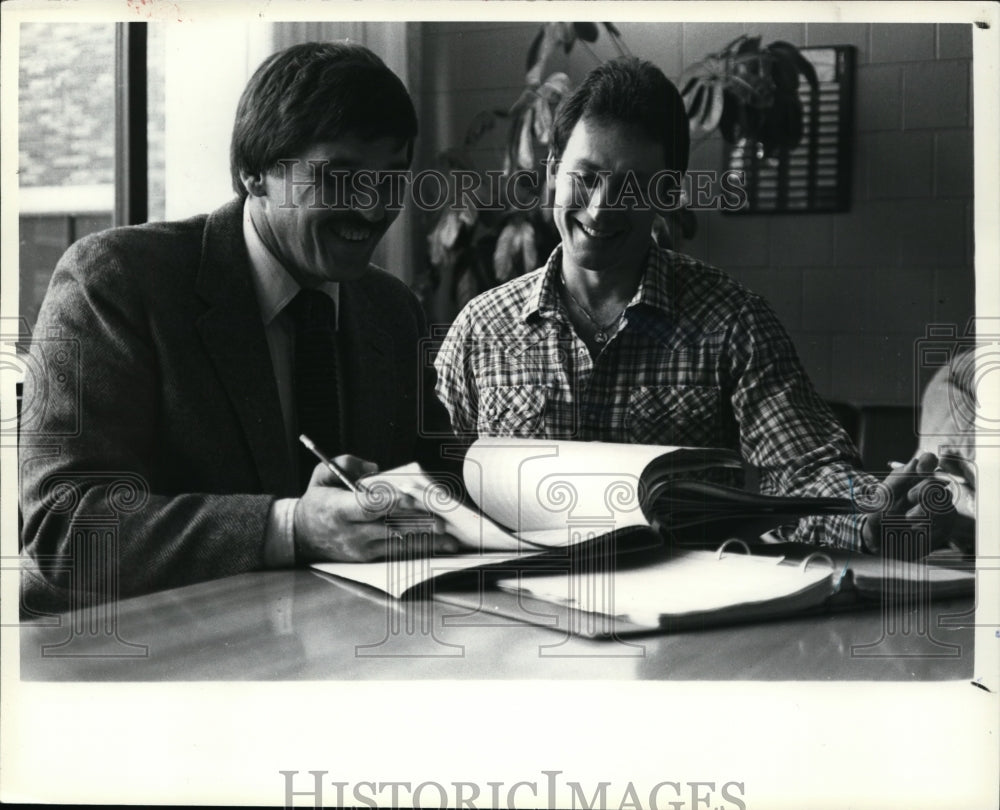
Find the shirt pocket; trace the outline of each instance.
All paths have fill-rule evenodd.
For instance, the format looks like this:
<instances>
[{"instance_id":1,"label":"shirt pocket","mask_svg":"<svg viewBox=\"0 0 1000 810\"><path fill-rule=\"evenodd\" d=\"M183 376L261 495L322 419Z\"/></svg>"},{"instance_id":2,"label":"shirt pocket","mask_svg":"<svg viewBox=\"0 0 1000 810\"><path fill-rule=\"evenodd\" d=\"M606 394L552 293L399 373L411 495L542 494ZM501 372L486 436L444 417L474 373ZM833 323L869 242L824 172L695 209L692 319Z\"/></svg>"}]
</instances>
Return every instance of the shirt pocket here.
<instances>
[{"instance_id":1,"label":"shirt pocket","mask_svg":"<svg viewBox=\"0 0 1000 810\"><path fill-rule=\"evenodd\" d=\"M480 436L502 436L526 438L543 436L543 419L546 401L547 389L545 385L510 385L487 387L481 390L477 424L477 431Z\"/></svg>"},{"instance_id":2,"label":"shirt pocket","mask_svg":"<svg viewBox=\"0 0 1000 810\"><path fill-rule=\"evenodd\" d=\"M723 438L720 420L720 390L713 386L675 385L641 386L631 390L626 415L626 430L629 441L634 443L709 447L722 446Z\"/></svg>"}]
</instances>

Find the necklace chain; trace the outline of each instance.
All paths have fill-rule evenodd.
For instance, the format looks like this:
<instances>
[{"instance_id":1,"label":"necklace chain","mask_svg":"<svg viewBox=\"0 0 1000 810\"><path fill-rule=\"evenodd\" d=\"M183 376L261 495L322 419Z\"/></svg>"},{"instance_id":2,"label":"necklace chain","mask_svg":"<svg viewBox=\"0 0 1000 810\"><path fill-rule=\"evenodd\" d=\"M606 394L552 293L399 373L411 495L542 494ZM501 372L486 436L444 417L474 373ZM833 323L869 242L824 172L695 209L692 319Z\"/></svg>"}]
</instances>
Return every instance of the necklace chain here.
<instances>
[{"instance_id":1,"label":"necklace chain","mask_svg":"<svg viewBox=\"0 0 1000 810\"><path fill-rule=\"evenodd\" d=\"M560 279L563 288L571 300L597 330L594 338L597 343L605 343L609 338L607 333L609 329L621 320L627 308L627 305L613 318L605 325L601 325L594 317L588 308L584 305L574 296L567 283L563 274L560 274Z\"/></svg>"}]
</instances>

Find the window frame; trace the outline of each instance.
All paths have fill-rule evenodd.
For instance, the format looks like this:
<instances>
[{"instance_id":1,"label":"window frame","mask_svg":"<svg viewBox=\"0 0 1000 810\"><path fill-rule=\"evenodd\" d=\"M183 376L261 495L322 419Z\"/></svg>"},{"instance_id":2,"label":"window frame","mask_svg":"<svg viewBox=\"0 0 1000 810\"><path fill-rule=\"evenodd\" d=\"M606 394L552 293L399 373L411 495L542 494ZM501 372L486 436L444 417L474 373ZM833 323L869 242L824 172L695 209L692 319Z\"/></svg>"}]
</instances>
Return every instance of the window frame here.
<instances>
[{"instance_id":1,"label":"window frame","mask_svg":"<svg viewBox=\"0 0 1000 810\"><path fill-rule=\"evenodd\" d=\"M114 178L115 198L112 221L114 226L140 224L148 220L149 161L148 156L148 110L147 23L141 22L116 23L115 68L115 143Z\"/></svg>"}]
</instances>

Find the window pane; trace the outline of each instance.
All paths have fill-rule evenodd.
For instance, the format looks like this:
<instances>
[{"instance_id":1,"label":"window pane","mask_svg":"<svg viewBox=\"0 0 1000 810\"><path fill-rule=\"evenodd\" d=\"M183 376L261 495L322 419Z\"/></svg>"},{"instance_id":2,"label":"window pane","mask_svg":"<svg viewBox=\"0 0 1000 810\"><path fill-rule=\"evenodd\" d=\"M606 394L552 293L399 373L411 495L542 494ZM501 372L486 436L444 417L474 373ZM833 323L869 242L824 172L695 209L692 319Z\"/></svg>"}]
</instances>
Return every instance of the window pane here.
<instances>
[{"instance_id":1,"label":"window pane","mask_svg":"<svg viewBox=\"0 0 1000 810\"><path fill-rule=\"evenodd\" d=\"M32 328L55 262L71 242L90 231L110 226L114 201L114 78L115 24L57 23L22 23L20 29L18 114L19 118L20 258L20 312Z\"/></svg>"}]
</instances>

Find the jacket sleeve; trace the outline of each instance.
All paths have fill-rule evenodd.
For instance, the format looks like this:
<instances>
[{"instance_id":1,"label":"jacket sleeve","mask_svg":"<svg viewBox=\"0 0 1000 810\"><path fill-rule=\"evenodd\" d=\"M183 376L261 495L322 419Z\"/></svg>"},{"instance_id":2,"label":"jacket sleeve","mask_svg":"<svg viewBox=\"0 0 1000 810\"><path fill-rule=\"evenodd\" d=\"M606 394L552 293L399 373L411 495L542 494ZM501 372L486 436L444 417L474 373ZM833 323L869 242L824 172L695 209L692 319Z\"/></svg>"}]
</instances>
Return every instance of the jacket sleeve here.
<instances>
[{"instance_id":1,"label":"jacket sleeve","mask_svg":"<svg viewBox=\"0 0 1000 810\"><path fill-rule=\"evenodd\" d=\"M74 244L57 265L34 332L25 375L19 446L23 551L31 557L33 574L24 580L29 605L37 588L46 589L45 604L64 600L65 607L77 607L89 601L112 599L234 574L263 566L264 531L273 496L257 494L158 493L158 425L167 415L147 306L112 238L96 236Z\"/></svg>"}]
</instances>

